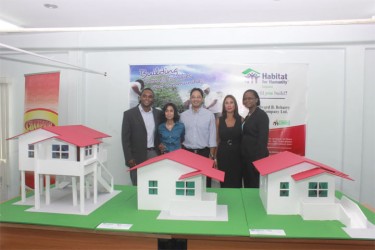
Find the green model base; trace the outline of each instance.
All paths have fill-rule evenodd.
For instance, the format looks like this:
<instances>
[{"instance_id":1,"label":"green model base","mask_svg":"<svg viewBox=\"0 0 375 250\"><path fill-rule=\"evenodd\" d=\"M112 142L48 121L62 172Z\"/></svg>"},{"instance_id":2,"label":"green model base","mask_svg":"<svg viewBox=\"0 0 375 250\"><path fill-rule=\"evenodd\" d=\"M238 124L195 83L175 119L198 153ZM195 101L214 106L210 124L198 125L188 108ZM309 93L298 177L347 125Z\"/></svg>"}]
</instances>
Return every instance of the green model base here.
<instances>
[{"instance_id":1,"label":"green model base","mask_svg":"<svg viewBox=\"0 0 375 250\"><path fill-rule=\"evenodd\" d=\"M132 232L164 234L183 234L206 235L229 236L250 236L249 229L281 229L285 231L286 236L277 236L287 238L308 238L351 239L342 229L344 225L338 221L304 221L300 215L267 215L264 209L258 194L258 189L226 189L212 188L207 191L218 193L218 204L223 205L228 205L228 215L229 221L225 222L199 221L189 221L157 220L160 211L143 211L137 210L137 198L136 187L128 186L116 186L115 189L121 192L89 215L76 215L30 212L24 211L31 206L15 205L12 204L20 200L19 197L0 204L0 222L29 224L100 230L96 227L102 223L132 224L133 226L127 231ZM361 206L362 209L370 222L375 223L375 214ZM337 191L336 196L339 198L343 195ZM254 236L257 237L266 237L264 236ZM267 236L273 238L276 236Z\"/></svg>"}]
</instances>

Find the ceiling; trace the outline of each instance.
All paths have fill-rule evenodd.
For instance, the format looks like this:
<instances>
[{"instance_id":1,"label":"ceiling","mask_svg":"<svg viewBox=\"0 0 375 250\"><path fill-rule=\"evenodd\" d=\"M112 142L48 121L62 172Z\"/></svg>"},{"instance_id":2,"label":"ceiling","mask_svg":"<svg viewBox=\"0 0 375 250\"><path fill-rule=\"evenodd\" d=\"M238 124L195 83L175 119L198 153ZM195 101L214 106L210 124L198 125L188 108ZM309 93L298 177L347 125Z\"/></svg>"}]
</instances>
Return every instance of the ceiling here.
<instances>
[{"instance_id":1,"label":"ceiling","mask_svg":"<svg viewBox=\"0 0 375 250\"><path fill-rule=\"evenodd\" d=\"M25 28L55 28L88 27L129 26L206 24L276 22L312 21L331 20L369 19L375 15L375 0L0 0L0 19ZM59 7L54 9L47 9L44 4L53 4Z\"/></svg>"}]
</instances>

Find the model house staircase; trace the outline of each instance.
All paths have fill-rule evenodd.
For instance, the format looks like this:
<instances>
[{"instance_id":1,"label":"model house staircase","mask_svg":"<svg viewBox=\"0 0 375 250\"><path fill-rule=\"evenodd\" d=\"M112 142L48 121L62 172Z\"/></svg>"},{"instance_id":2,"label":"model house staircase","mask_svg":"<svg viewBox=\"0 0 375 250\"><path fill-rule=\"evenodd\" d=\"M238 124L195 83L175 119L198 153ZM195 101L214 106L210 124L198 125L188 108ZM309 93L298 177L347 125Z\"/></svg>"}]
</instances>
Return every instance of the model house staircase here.
<instances>
[{"instance_id":1,"label":"model house staircase","mask_svg":"<svg viewBox=\"0 0 375 250\"><path fill-rule=\"evenodd\" d=\"M89 164L96 164L97 170L97 175L98 191L101 192L105 192L112 193L114 189L114 179L113 177L107 168L102 162L97 160ZM85 179L85 187L86 199L89 199L91 196L91 190L93 190L93 184L94 180L93 175L88 175ZM72 179L66 176L62 178L59 178L57 182L56 183L56 187L60 189L63 189L67 187L72 185Z\"/></svg>"},{"instance_id":2,"label":"model house staircase","mask_svg":"<svg viewBox=\"0 0 375 250\"><path fill-rule=\"evenodd\" d=\"M353 228L367 228L369 223L366 217L363 213L362 211L357 204L348 198L344 196L343 196L340 201L341 209L340 217L340 221L348 227Z\"/></svg>"},{"instance_id":3,"label":"model house staircase","mask_svg":"<svg viewBox=\"0 0 375 250\"><path fill-rule=\"evenodd\" d=\"M99 161L97 161L97 180L98 182L105 190L106 191L110 193L113 192L114 188L114 179L113 177L103 163Z\"/></svg>"}]
</instances>

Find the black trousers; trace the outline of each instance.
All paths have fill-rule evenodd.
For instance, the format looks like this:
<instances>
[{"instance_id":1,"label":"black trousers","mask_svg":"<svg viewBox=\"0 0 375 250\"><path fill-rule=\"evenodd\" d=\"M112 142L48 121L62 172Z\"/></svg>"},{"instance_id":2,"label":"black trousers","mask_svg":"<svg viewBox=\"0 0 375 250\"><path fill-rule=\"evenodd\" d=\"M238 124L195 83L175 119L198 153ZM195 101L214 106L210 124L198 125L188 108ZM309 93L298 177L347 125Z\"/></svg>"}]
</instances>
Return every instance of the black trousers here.
<instances>
[{"instance_id":1,"label":"black trousers","mask_svg":"<svg viewBox=\"0 0 375 250\"><path fill-rule=\"evenodd\" d=\"M187 148L183 146L183 150L184 149L188 151L192 152L205 157L208 158L209 158L210 152L210 148L206 147L201 149L193 149ZM206 187L211 187L211 185L212 181L210 177L207 177L206 180Z\"/></svg>"},{"instance_id":2,"label":"black trousers","mask_svg":"<svg viewBox=\"0 0 375 250\"><path fill-rule=\"evenodd\" d=\"M243 176L244 188L259 188L259 180L260 174L252 163L244 163L243 166Z\"/></svg>"}]
</instances>

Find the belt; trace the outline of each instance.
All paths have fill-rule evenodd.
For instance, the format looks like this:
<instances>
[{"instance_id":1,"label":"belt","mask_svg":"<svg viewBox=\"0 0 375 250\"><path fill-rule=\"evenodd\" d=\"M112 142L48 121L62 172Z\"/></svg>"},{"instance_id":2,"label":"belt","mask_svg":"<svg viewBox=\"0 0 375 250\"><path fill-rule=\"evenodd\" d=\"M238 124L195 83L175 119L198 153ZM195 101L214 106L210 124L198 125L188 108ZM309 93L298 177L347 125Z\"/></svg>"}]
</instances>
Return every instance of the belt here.
<instances>
[{"instance_id":1,"label":"belt","mask_svg":"<svg viewBox=\"0 0 375 250\"><path fill-rule=\"evenodd\" d=\"M151 151L155 150L155 147L151 147L146 149L148 150L146 151Z\"/></svg>"},{"instance_id":2,"label":"belt","mask_svg":"<svg viewBox=\"0 0 375 250\"><path fill-rule=\"evenodd\" d=\"M207 150L209 150L209 148L207 147L198 149L194 149L183 147L185 150L192 152L197 154Z\"/></svg>"},{"instance_id":3,"label":"belt","mask_svg":"<svg viewBox=\"0 0 375 250\"><path fill-rule=\"evenodd\" d=\"M227 144L228 146L232 146L233 144L237 144L241 142L237 140L233 140L229 139L225 141L221 141L220 144Z\"/></svg>"}]
</instances>

